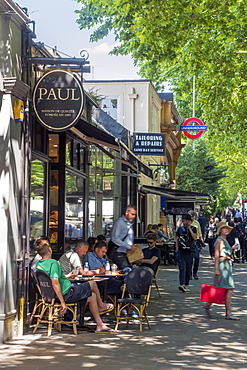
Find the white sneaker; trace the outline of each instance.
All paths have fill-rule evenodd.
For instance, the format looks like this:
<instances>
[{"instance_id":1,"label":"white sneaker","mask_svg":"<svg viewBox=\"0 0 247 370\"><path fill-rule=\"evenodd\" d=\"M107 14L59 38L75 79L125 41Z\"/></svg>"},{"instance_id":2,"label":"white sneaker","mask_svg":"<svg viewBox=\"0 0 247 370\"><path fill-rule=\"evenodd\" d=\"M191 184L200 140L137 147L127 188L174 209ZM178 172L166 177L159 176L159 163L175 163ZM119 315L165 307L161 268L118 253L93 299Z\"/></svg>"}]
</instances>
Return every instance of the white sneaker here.
<instances>
[{"instance_id":1,"label":"white sneaker","mask_svg":"<svg viewBox=\"0 0 247 370\"><path fill-rule=\"evenodd\" d=\"M190 292L190 289L189 288L185 286L184 289L185 287L185 292Z\"/></svg>"},{"instance_id":2,"label":"white sneaker","mask_svg":"<svg viewBox=\"0 0 247 370\"><path fill-rule=\"evenodd\" d=\"M181 285L177 288L183 292L186 292L186 287L183 285Z\"/></svg>"}]
</instances>

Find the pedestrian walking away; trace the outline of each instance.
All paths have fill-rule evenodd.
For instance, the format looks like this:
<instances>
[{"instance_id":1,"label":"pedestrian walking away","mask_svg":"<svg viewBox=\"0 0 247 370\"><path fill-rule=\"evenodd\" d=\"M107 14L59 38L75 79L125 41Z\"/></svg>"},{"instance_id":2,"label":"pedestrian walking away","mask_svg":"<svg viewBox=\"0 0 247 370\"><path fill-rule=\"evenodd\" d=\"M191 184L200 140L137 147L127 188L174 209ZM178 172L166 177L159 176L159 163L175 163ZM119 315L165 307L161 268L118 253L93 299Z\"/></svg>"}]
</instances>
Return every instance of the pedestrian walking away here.
<instances>
[{"instance_id":1,"label":"pedestrian walking away","mask_svg":"<svg viewBox=\"0 0 247 370\"><path fill-rule=\"evenodd\" d=\"M225 301L225 320L239 320L239 318L233 315L231 311L231 307L232 295L235 287L233 278L232 273L232 261L231 257L232 251L238 246L234 245L231 247L227 240L227 236L232 229L225 221L221 221L217 226L217 233L218 237L215 244L215 271L214 275L219 278L218 286L227 289ZM206 303L204 306L205 311L208 316L211 317L210 309L211 307L211 303Z\"/></svg>"},{"instance_id":2,"label":"pedestrian walking away","mask_svg":"<svg viewBox=\"0 0 247 370\"><path fill-rule=\"evenodd\" d=\"M194 248L192 270L192 272L194 279L198 280L198 272L200 259L200 255L201 247L204 246L204 241L202 236L201 227L199 223L195 218L196 214L194 211L190 210L188 213L190 214L192 219L192 224L190 225L196 228L196 240ZM192 274L191 277L192 279Z\"/></svg>"},{"instance_id":3,"label":"pedestrian walking away","mask_svg":"<svg viewBox=\"0 0 247 370\"><path fill-rule=\"evenodd\" d=\"M196 227L191 226L192 220L191 215L187 214L182 215L182 220L183 226L178 227L176 234L176 257L178 262L179 270L179 282L180 284L178 288L180 290L183 292L189 292L188 286L189 284L190 278L192 271L193 256L194 248L194 240L196 240Z\"/></svg>"},{"instance_id":4,"label":"pedestrian walking away","mask_svg":"<svg viewBox=\"0 0 247 370\"><path fill-rule=\"evenodd\" d=\"M209 224L206 227L206 234L205 243L208 243L209 247L209 251L211 259L215 258L214 257L214 245L216 240L216 236L217 228L215 223L214 216L210 216Z\"/></svg>"}]
</instances>

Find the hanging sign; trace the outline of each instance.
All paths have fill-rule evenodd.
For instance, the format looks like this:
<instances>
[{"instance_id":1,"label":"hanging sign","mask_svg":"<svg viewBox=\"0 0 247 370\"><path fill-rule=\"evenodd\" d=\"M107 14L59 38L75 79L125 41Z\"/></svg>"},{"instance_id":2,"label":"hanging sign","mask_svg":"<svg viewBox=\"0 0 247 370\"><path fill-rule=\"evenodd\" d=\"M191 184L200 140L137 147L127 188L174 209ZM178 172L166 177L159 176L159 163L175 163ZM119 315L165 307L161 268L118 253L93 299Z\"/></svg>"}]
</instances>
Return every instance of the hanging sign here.
<instances>
[{"instance_id":1,"label":"hanging sign","mask_svg":"<svg viewBox=\"0 0 247 370\"><path fill-rule=\"evenodd\" d=\"M33 95L33 106L36 117L43 126L49 130L58 132L66 130L76 124L82 114L84 102L84 98L83 89L79 80L70 72L62 70L52 70L41 77L37 82L34 88Z\"/></svg>"},{"instance_id":2,"label":"hanging sign","mask_svg":"<svg viewBox=\"0 0 247 370\"><path fill-rule=\"evenodd\" d=\"M185 120L182 126L180 126L180 130L184 133L186 137L192 139L196 139L202 136L203 133L207 130L207 126L205 126L202 120L198 118L194 117L192 117ZM190 134L189 131L199 131L198 133L194 134ZM193 122L194 122L198 125L188 125Z\"/></svg>"},{"instance_id":3,"label":"hanging sign","mask_svg":"<svg viewBox=\"0 0 247 370\"><path fill-rule=\"evenodd\" d=\"M146 154L154 156L164 156L165 154L165 134L157 133L133 133L133 148L132 150L134 154L141 155L146 155Z\"/></svg>"}]
</instances>

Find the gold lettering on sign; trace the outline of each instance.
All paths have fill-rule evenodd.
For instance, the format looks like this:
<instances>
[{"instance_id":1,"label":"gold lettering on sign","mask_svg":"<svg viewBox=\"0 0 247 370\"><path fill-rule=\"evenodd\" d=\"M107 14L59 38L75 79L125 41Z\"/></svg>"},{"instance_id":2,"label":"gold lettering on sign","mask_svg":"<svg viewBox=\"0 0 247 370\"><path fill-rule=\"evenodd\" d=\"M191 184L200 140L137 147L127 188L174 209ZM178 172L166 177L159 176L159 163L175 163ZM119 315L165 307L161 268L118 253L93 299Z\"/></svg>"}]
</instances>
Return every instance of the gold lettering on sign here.
<instances>
[{"instance_id":1,"label":"gold lettering on sign","mask_svg":"<svg viewBox=\"0 0 247 370\"><path fill-rule=\"evenodd\" d=\"M42 100L43 100L43 95L46 95L47 93L47 89L45 88L40 88L38 89L39 91L39 98L37 99Z\"/></svg>"},{"instance_id":2,"label":"gold lettering on sign","mask_svg":"<svg viewBox=\"0 0 247 370\"><path fill-rule=\"evenodd\" d=\"M68 100L69 98L70 93L69 90L71 89L67 88L66 87L67 94L65 98L62 98L61 94L61 90L63 89L59 88L57 89L58 91L58 99L61 100Z\"/></svg>"},{"instance_id":3,"label":"gold lettering on sign","mask_svg":"<svg viewBox=\"0 0 247 370\"><path fill-rule=\"evenodd\" d=\"M53 96L53 100L58 100L56 96L55 92L53 88L51 88L47 98L46 100L50 100L50 96Z\"/></svg>"},{"instance_id":4,"label":"gold lettering on sign","mask_svg":"<svg viewBox=\"0 0 247 370\"><path fill-rule=\"evenodd\" d=\"M75 101L80 100L80 97L76 98L75 95L76 88L65 88L67 89L57 88L56 90L53 88L52 87L49 91L45 88L39 88L39 100L60 100L64 101L70 99L70 95L71 96L71 100ZM64 94L64 90L66 92L65 96L61 96Z\"/></svg>"},{"instance_id":5,"label":"gold lettering on sign","mask_svg":"<svg viewBox=\"0 0 247 370\"><path fill-rule=\"evenodd\" d=\"M74 95L75 94L75 90L77 89L73 88L71 89L72 91L71 100L78 100L81 98L79 97L76 99Z\"/></svg>"}]
</instances>

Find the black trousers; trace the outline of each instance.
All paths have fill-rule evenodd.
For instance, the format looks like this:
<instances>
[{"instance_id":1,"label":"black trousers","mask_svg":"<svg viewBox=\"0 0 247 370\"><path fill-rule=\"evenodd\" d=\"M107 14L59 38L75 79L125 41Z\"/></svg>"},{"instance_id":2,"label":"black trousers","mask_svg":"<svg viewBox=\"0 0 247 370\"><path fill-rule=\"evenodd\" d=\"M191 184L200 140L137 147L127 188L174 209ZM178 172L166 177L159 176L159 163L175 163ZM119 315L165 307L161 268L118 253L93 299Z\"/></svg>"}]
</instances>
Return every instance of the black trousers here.
<instances>
[{"instance_id":1,"label":"black trousers","mask_svg":"<svg viewBox=\"0 0 247 370\"><path fill-rule=\"evenodd\" d=\"M112 257L112 261L117 265L120 270L122 270L127 267L130 267L131 269L131 265L128 260L127 255L126 253L119 252L115 252L113 256Z\"/></svg>"},{"instance_id":2,"label":"black trousers","mask_svg":"<svg viewBox=\"0 0 247 370\"><path fill-rule=\"evenodd\" d=\"M214 250L214 245L216 238L208 238L207 241L209 245L209 252L211 257L214 257L214 253L215 249Z\"/></svg>"}]
</instances>

